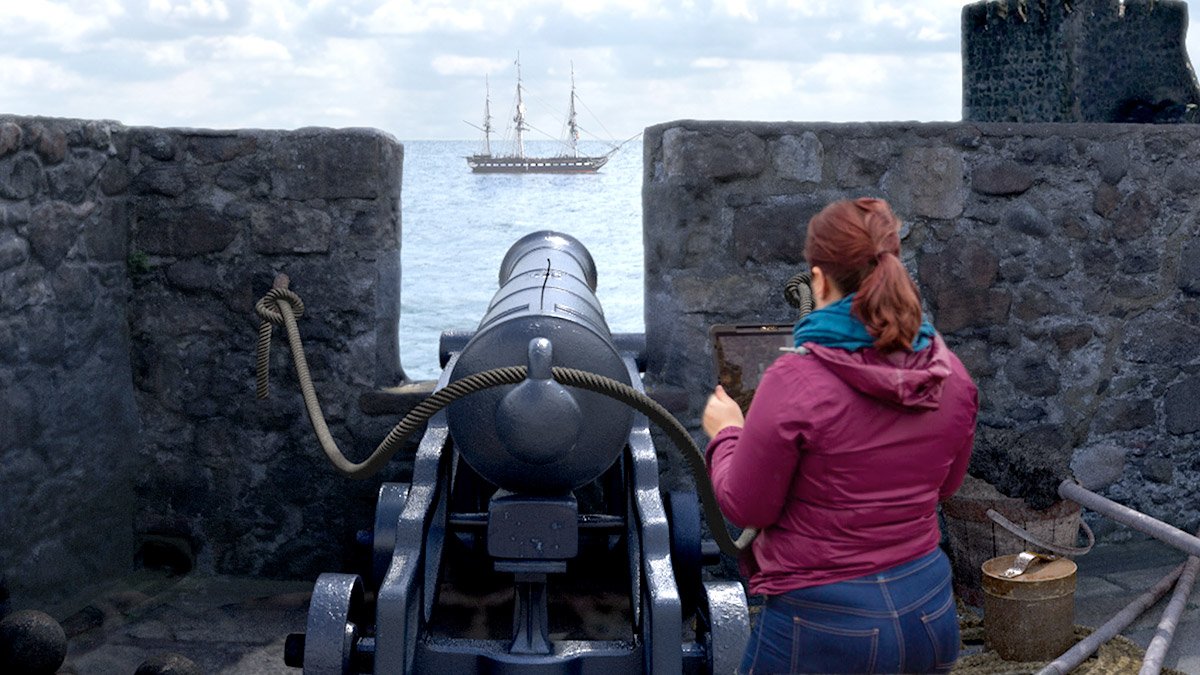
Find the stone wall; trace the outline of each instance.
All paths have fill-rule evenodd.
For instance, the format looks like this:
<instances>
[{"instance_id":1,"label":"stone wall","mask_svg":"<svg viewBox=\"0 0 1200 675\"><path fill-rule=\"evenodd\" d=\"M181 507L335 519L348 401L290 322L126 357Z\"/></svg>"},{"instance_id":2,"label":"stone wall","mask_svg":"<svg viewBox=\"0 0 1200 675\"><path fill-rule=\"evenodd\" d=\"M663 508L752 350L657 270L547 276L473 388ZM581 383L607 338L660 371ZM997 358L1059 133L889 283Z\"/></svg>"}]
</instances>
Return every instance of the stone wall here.
<instances>
[{"instance_id":1,"label":"stone wall","mask_svg":"<svg viewBox=\"0 0 1200 675\"><path fill-rule=\"evenodd\" d=\"M13 599L69 595L83 582L131 570L136 557L227 573L301 578L341 567L355 530L370 522L377 481L352 482L334 473L311 435L283 339L278 336L272 360L272 399L254 401L255 301L269 289L276 272L286 272L308 308L300 323L330 428L348 454L361 459L384 436L389 421L365 419L356 406L359 393L401 380L396 334L399 306L399 207L402 149L390 136L373 130L215 131L123 127L117 123L0 117L0 416L6 427L0 438L0 512L22 514L3 523L0 563Z\"/></svg>"},{"instance_id":2,"label":"stone wall","mask_svg":"<svg viewBox=\"0 0 1200 675\"><path fill-rule=\"evenodd\" d=\"M125 199L103 188L115 160L119 129L114 123L0 117L0 515L0 605L8 593L42 596L131 567L134 551L132 487L140 426L130 368L130 337L126 317L132 285L126 270L127 236Z\"/></svg>"},{"instance_id":3,"label":"stone wall","mask_svg":"<svg viewBox=\"0 0 1200 675\"><path fill-rule=\"evenodd\" d=\"M1181 0L986 0L965 6L962 13L963 119L972 122L1200 122L1195 106L1200 103L1200 90L1184 45L1188 21L1187 4Z\"/></svg>"},{"instance_id":4,"label":"stone wall","mask_svg":"<svg viewBox=\"0 0 1200 675\"><path fill-rule=\"evenodd\" d=\"M653 126L645 132L644 191L648 380L686 389L693 423L716 377L706 331L713 323L791 323L795 311L783 301L782 286L801 266L806 221L829 201L861 195L888 198L904 221L902 258L917 281L935 324L966 364L980 386L983 412L971 472L1038 506L1048 503L1059 480L1072 473L1120 501L1191 531L1200 523L1200 508L1192 497L1200 486L1200 413L1200 239L1200 130L1193 126L1099 125L725 123L684 121Z\"/></svg>"}]
</instances>

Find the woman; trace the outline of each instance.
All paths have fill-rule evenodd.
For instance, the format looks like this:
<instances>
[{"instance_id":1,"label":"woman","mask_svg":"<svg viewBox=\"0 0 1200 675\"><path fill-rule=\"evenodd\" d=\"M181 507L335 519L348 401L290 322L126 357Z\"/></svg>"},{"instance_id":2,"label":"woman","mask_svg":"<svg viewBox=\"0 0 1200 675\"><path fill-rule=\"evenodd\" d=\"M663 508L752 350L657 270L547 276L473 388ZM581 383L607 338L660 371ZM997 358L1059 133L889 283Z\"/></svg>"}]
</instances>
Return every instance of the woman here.
<instances>
[{"instance_id":1,"label":"woman","mask_svg":"<svg viewBox=\"0 0 1200 675\"><path fill-rule=\"evenodd\" d=\"M947 559L938 546L937 503L953 494L963 480L972 447L978 405L977 390L963 366L921 314L918 292L900 260L899 221L882 199L861 199L832 203L809 221L804 253L811 269L815 310L794 327L795 353L782 355L765 371L745 419L736 402L717 386L703 413L709 471L722 510L735 525L761 529L748 560L751 593L767 596L740 668L742 673L883 673L948 672L958 655L959 637Z\"/></svg>"}]
</instances>

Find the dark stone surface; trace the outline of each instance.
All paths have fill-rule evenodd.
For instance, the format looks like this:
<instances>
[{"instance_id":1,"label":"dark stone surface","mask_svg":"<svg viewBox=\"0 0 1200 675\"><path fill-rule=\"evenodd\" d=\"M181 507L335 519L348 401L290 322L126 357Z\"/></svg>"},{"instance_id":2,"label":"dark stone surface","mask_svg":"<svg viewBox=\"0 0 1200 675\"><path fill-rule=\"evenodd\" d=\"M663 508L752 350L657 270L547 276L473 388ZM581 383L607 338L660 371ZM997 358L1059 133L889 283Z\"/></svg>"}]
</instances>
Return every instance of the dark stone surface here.
<instances>
[{"instance_id":1,"label":"dark stone surface","mask_svg":"<svg viewBox=\"0 0 1200 675\"><path fill-rule=\"evenodd\" d=\"M1180 468L1200 464L1196 450L1193 378L1200 369L1200 249L1194 245L1198 192L1163 179L1200 163L1200 136L1194 126L991 124L924 125L713 123L682 121L650 128L646 136L644 205L649 383L687 390L690 422L696 424L711 377L711 356L704 338L710 325L790 318L772 289L796 270L783 223L803 216L780 206L805 204L804 214L836 199L868 195L888 198L905 224L903 260L916 279L932 320L976 378L982 400L982 440L977 442L970 472L1031 503L1050 503L1072 460L1110 495L1159 518L1200 518L1188 491L1200 490L1200 474ZM782 181L774 162L763 171L718 176L694 162L717 153L713 137L733 138L745 131L768 141L812 135L820 141L823 167L807 181ZM1176 463L1170 482L1155 482L1142 474L1144 449L1151 447ZM1123 455L1102 448L1127 448L1131 455L1129 471ZM672 146L672 172L663 158ZM806 153L794 142L790 153Z\"/></svg>"},{"instance_id":2,"label":"dark stone surface","mask_svg":"<svg viewBox=\"0 0 1200 675\"><path fill-rule=\"evenodd\" d=\"M14 232L6 230L0 230L0 273L23 263L29 258L29 243Z\"/></svg>"},{"instance_id":3,"label":"dark stone surface","mask_svg":"<svg viewBox=\"0 0 1200 675\"><path fill-rule=\"evenodd\" d=\"M140 197L134 203L134 218L135 228L132 240L133 248L146 253L162 255L175 254L187 256L222 252L232 243L237 235L236 225L221 214L204 205L176 205L169 202L165 205L155 199Z\"/></svg>"},{"instance_id":4,"label":"dark stone surface","mask_svg":"<svg viewBox=\"0 0 1200 675\"><path fill-rule=\"evenodd\" d=\"M971 174L971 188L978 193L989 195L1005 196L1022 194L1033 186L1034 176L1028 167L1011 160L989 162L975 168Z\"/></svg>"},{"instance_id":5,"label":"dark stone surface","mask_svg":"<svg viewBox=\"0 0 1200 675\"><path fill-rule=\"evenodd\" d=\"M664 135L662 163L668 176L694 176L717 180L758 175L767 167L767 145L761 138L749 132L717 133L705 135L679 130L674 130Z\"/></svg>"},{"instance_id":6,"label":"dark stone surface","mask_svg":"<svg viewBox=\"0 0 1200 675\"><path fill-rule=\"evenodd\" d=\"M1180 259L1178 287L1190 295L1200 295L1200 240L1191 240L1186 243L1182 249Z\"/></svg>"},{"instance_id":7,"label":"dark stone surface","mask_svg":"<svg viewBox=\"0 0 1200 675\"><path fill-rule=\"evenodd\" d=\"M1164 0L1142 3L1096 0L1085 3L1086 10L1067 0L1034 3L979 1L962 8L963 60L963 120L983 122L1196 122L1195 104L1200 103L1200 91L1185 48L1187 4L1179 0Z\"/></svg>"},{"instance_id":8,"label":"dark stone surface","mask_svg":"<svg viewBox=\"0 0 1200 675\"><path fill-rule=\"evenodd\" d=\"M12 675L53 675L64 661L67 651L67 638L61 625L46 613L35 610L19 610L0 619L0 671Z\"/></svg>"},{"instance_id":9,"label":"dark stone surface","mask_svg":"<svg viewBox=\"0 0 1200 675\"><path fill-rule=\"evenodd\" d=\"M179 654L160 654L147 659L139 665L134 675L203 675L203 671L191 660Z\"/></svg>"},{"instance_id":10,"label":"dark stone surface","mask_svg":"<svg viewBox=\"0 0 1200 675\"><path fill-rule=\"evenodd\" d=\"M9 520L0 531L0 572L19 607L38 599L59 599L89 583L127 571L149 538L187 541L196 570L306 576L341 567L342 548L371 517L377 482L315 479L332 472L311 438L287 352L278 336L274 352L275 398L267 405L254 405L253 350L257 326L252 307L282 269L313 304L304 320L309 352L334 433L350 455L364 456L390 427L360 415L353 405L364 389L395 384L402 376L397 352L400 146L381 132L314 130L296 132L130 129L111 123L0 117L0 142L14 145L0 156L0 377L0 510ZM288 157L313 175L289 184L299 200L271 196L279 157ZM255 251L255 208L259 223L279 228L267 253ZM399 461L381 477L401 477L407 466ZM236 186L219 186L217 176L238 174ZM302 194L306 181L327 195ZM57 143L68 144L59 162Z\"/></svg>"},{"instance_id":11,"label":"dark stone surface","mask_svg":"<svg viewBox=\"0 0 1200 675\"><path fill-rule=\"evenodd\" d=\"M1193 434L1200 431L1200 377L1191 377L1173 385L1167 389L1164 399L1164 408L1166 420L1166 430L1172 434L1181 435Z\"/></svg>"}]
</instances>

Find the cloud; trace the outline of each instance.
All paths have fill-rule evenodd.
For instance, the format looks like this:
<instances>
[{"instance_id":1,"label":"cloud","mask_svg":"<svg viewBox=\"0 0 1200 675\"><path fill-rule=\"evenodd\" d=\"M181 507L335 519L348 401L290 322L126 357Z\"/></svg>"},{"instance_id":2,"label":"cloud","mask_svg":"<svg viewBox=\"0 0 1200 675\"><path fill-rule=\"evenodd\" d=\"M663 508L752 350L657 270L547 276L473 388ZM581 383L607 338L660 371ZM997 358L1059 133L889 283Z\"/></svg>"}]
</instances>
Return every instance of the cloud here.
<instances>
[{"instance_id":1,"label":"cloud","mask_svg":"<svg viewBox=\"0 0 1200 675\"><path fill-rule=\"evenodd\" d=\"M134 124L201 126L378 126L402 138L458 138L475 134L459 120L477 118L482 109L484 75L489 73L495 110L505 110L515 79L511 61L519 50L536 125L557 129L574 67L581 98L613 136L624 138L649 125L680 118L784 120L958 119L961 105L960 25L962 0L596 0L19 0L0 4L0 62L6 112L110 118ZM1193 52L1200 41L1200 32L1193 31Z\"/></svg>"}]
</instances>

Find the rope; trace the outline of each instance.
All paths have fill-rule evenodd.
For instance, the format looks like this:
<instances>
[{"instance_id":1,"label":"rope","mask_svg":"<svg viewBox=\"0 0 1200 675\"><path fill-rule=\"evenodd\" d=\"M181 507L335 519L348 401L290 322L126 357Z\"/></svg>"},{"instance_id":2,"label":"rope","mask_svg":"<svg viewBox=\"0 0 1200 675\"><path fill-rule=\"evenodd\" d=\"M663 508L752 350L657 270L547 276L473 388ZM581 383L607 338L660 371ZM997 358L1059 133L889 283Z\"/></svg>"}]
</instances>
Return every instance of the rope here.
<instances>
[{"instance_id":1,"label":"rope","mask_svg":"<svg viewBox=\"0 0 1200 675\"><path fill-rule=\"evenodd\" d=\"M1085 555L1094 547L1095 538L1091 528L1087 525L1086 521L1080 520L1080 525L1084 532L1088 542L1085 546L1081 547L1066 546L1048 543L1014 523L998 512L993 509L988 509L986 515L996 523L1006 530L1027 542L1061 556L1067 557Z\"/></svg>"},{"instance_id":2,"label":"rope","mask_svg":"<svg viewBox=\"0 0 1200 675\"><path fill-rule=\"evenodd\" d=\"M784 298L792 306L800 310L797 321L804 319L815 307L811 287L811 273L806 271L795 275L784 284ZM755 528L746 528L740 534L734 545L740 553L749 547L758 535L759 530Z\"/></svg>"},{"instance_id":3,"label":"rope","mask_svg":"<svg viewBox=\"0 0 1200 675\"><path fill-rule=\"evenodd\" d=\"M273 325L284 325L309 419L326 456L340 473L354 479L367 478L380 470L399 449L407 438L421 427L439 410L462 397L491 387L518 384L527 378L527 366L503 367L477 373L452 382L418 404L394 427L366 460L356 463L345 457L328 430L311 378L295 319L303 310L303 304L295 294L286 289L287 278L281 274L274 288L256 304L256 311L261 319L257 355L257 392L260 399L268 396L269 347ZM680 451L693 474L705 515L720 550L735 558L741 551L724 526L724 519L707 476L704 457L683 425L656 401L626 384L597 374L570 368L552 367L552 377L561 384L595 392L626 403L651 419L666 433Z\"/></svg>"},{"instance_id":4,"label":"rope","mask_svg":"<svg viewBox=\"0 0 1200 675\"><path fill-rule=\"evenodd\" d=\"M798 319L802 319L814 309L814 302L811 289L811 272L800 272L787 281L784 286L784 298L792 306L800 310Z\"/></svg>"}]
</instances>

